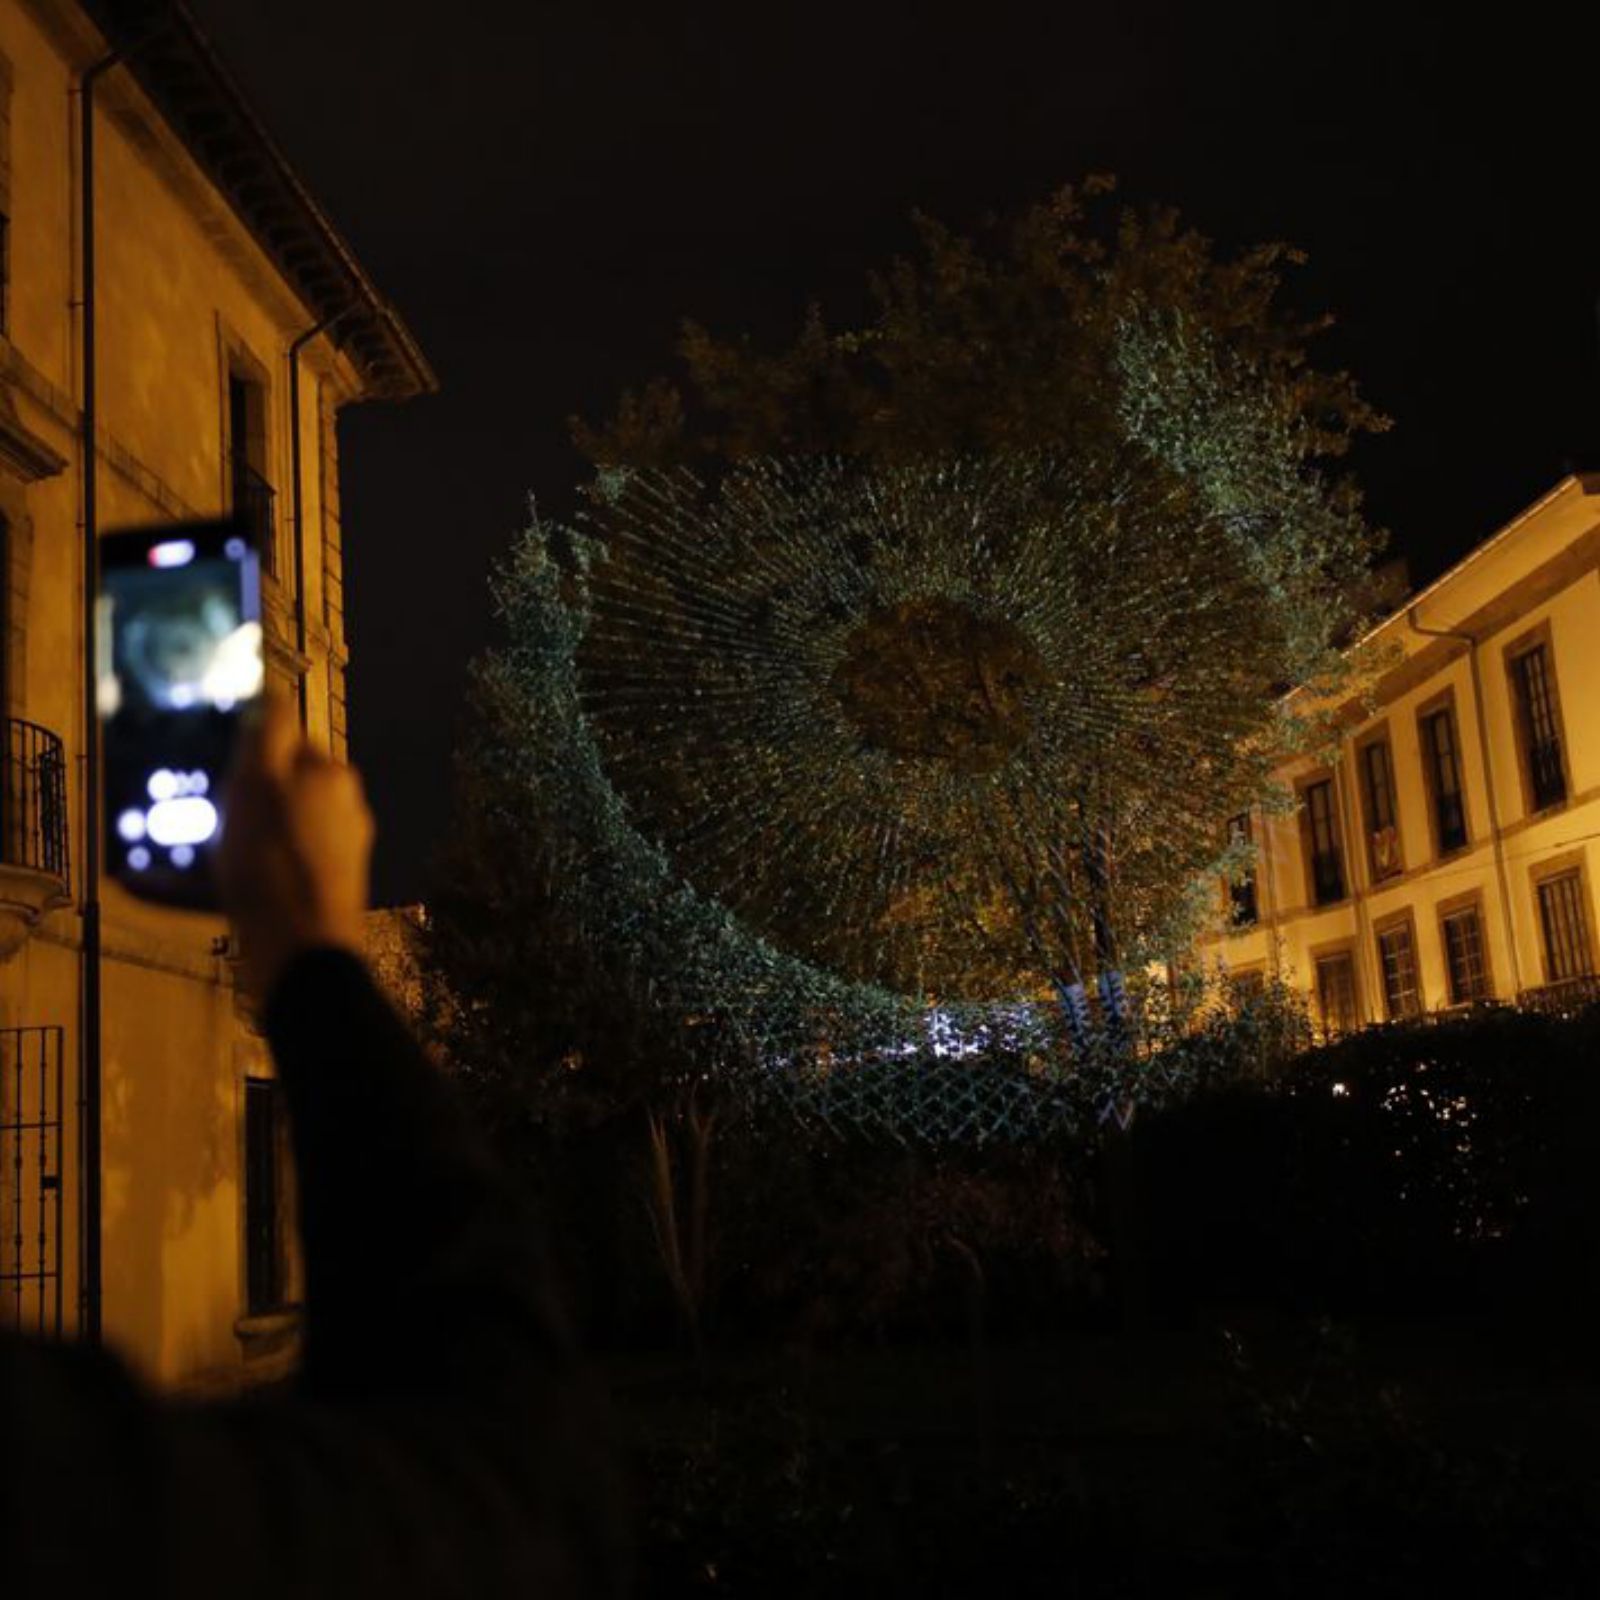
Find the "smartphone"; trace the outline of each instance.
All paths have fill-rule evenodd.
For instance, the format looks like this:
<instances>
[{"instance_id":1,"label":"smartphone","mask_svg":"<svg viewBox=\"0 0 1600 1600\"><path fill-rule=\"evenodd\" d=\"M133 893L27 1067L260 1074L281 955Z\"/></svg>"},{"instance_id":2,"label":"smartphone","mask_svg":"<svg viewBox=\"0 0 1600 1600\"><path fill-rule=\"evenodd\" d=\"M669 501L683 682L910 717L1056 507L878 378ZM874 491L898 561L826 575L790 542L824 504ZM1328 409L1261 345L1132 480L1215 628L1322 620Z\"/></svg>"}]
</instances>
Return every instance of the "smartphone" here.
<instances>
[{"instance_id":1,"label":"smartphone","mask_svg":"<svg viewBox=\"0 0 1600 1600\"><path fill-rule=\"evenodd\" d=\"M223 818L224 788L241 720L261 699L264 677L259 555L248 528L230 521L173 524L108 532L100 542L101 576L97 616L97 697L103 732L105 872L143 899L205 911L219 907L213 864Z\"/></svg>"}]
</instances>

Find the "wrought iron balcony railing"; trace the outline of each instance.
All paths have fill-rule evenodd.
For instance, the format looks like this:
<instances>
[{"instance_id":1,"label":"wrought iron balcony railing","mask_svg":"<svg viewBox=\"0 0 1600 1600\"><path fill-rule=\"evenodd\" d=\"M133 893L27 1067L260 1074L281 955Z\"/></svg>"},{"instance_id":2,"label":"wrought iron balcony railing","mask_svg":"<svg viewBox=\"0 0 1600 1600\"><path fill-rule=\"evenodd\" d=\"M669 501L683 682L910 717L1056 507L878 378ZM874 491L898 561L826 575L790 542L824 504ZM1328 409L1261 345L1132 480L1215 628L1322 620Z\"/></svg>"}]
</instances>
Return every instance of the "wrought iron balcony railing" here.
<instances>
[{"instance_id":1,"label":"wrought iron balcony railing","mask_svg":"<svg viewBox=\"0 0 1600 1600\"><path fill-rule=\"evenodd\" d=\"M54 733L29 721L13 718L6 721L4 770L0 780L0 862L52 875L65 887L70 883L66 763L61 739Z\"/></svg>"},{"instance_id":2,"label":"wrought iron balcony railing","mask_svg":"<svg viewBox=\"0 0 1600 1600\"><path fill-rule=\"evenodd\" d=\"M1522 991L1516 1002L1519 1007L1551 1015L1563 1016L1572 1015L1600 1001L1600 975L1585 975Z\"/></svg>"}]
</instances>

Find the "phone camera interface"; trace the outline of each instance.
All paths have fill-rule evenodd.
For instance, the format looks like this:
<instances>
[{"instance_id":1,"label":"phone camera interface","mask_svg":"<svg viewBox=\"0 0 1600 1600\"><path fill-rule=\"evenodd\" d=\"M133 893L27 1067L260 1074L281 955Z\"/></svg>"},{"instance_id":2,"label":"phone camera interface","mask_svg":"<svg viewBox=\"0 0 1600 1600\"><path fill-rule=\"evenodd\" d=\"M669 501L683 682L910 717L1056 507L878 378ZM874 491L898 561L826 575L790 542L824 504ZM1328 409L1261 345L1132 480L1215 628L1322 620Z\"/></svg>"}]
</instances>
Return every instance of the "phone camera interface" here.
<instances>
[{"instance_id":1,"label":"phone camera interface","mask_svg":"<svg viewBox=\"0 0 1600 1600\"><path fill-rule=\"evenodd\" d=\"M197 539L173 537L150 544L142 563L107 566L102 591L102 665L96 689L105 729L106 795L115 867L132 876L187 875L220 831L217 790L230 758L238 708L260 695L263 680L262 641L254 555L243 538L230 537L205 549Z\"/></svg>"}]
</instances>

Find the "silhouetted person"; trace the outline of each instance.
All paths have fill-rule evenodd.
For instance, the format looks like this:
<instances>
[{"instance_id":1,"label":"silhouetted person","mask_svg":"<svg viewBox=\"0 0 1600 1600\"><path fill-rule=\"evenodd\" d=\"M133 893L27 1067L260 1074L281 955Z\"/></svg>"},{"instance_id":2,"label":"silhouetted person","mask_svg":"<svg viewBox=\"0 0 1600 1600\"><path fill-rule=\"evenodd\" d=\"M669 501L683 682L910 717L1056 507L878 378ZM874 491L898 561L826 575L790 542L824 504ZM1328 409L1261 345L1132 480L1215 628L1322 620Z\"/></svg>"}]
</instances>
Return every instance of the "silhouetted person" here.
<instances>
[{"instance_id":1,"label":"silhouetted person","mask_svg":"<svg viewBox=\"0 0 1600 1600\"><path fill-rule=\"evenodd\" d=\"M306 745L285 708L274 705L245 742L231 788L219 873L291 1112L306 1276L305 1358L291 1390L281 1397L205 1404L152 1397L109 1352L0 1338L0 1595L16 1598L140 1592L170 1600L192 1597L563 1597L621 1593L625 1559L608 1415L553 1298L524 1201L490 1158L456 1098L371 981L359 952L373 824L356 774Z\"/></svg>"}]
</instances>

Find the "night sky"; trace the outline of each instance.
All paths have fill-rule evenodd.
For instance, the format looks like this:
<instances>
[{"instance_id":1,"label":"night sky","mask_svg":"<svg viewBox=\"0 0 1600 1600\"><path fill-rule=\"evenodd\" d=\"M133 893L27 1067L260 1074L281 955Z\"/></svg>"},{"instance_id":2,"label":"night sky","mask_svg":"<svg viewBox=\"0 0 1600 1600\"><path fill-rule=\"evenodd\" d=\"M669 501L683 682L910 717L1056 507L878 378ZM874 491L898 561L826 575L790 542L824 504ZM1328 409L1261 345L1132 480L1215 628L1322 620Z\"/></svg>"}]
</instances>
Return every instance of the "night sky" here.
<instances>
[{"instance_id":1,"label":"night sky","mask_svg":"<svg viewBox=\"0 0 1600 1600\"><path fill-rule=\"evenodd\" d=\"M1592 46L1537 5L1498 9L1495 32L1464 32L1466 10L1440 10L1438 26L1398 5L1274 8L1136 3L1043 7L998 0L941 10L907 4L616 6L600 0L433 6L389 0L189 0L275 137L418 335L443 380L437 398L350 411L342 428L353 745L379 816L378 898L415 898L447 814L449 754L467 660L492 637L484 578L537 497L542 510L566 511L582 472L565 419L603 414L622 385L667 368L681 316L775 340L792 331L812 295L840 322L865 311L864 270L910 247L913 206L959 225L1032 202L1092 170L1118 173L1126 198L1168 200L1227 248L1282 237L1311 252L1294 299L1339 316L1320 359L1350 368L1397 426L1357 457L1372 511L1422 581L1437 573L1575 466L1600 465L1600 373L1594 303L1600 284L1600 157Z\"/></svg>"}]
</instances>

